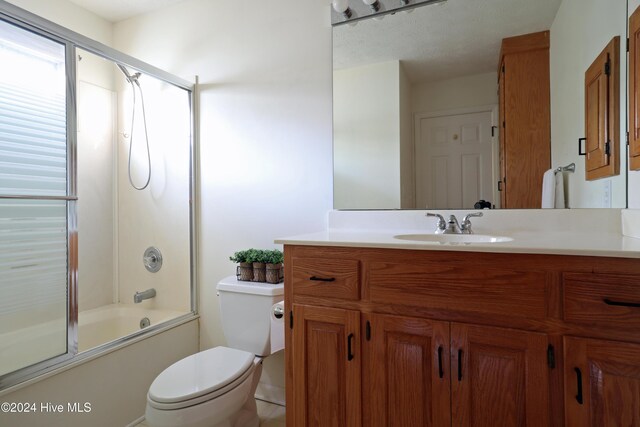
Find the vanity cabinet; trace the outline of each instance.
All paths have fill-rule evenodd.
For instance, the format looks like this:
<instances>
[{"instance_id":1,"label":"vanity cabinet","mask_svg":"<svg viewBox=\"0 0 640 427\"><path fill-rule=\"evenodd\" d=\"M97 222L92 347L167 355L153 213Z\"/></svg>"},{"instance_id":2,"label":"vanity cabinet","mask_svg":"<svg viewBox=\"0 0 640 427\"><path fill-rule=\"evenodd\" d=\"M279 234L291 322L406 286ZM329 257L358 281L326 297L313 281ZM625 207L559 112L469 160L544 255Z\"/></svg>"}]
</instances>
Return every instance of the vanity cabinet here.
<instances>
[{"instance_id":1,"label":"vanity cabinet","mask_svg":"<svg viewBox=\"0 0 640 427\"><path fill-rule=\"evenodd\" d=\"M503 39L502 43L498 70L500 131L500 168L501 176L498 185L502 208L541 208L541 199L542 178L545 171L550 168L551 156L550 91L549 43L550 38L549 31L545 31Z\"/></svg>"},{"instance_id":2,"label":"vanity cabinet","mask_svg":"<svg viewBox=\"0 0 640 427\"><path fill-rule=\"evenodd\" d=\"M571 256L455 252L421 250L285 245L285 309L289 317L286 331L287 427L323 426L503 426L640 425L640 306L640 267L636 260ZM577 367L581 371L582 404L577 403Z\"/></svg>"},{"instance_id":3,"label":"vanity cabinet","mask_svg":"<svg viewBox=\"0 0 640 427\"><path fill-rule=\"evenodd\" d=\"M636 344L579 338L567 337L565 341L565 385L566 427L631 426L640 426L640 345Z\"/></svg>"}]
</instances>

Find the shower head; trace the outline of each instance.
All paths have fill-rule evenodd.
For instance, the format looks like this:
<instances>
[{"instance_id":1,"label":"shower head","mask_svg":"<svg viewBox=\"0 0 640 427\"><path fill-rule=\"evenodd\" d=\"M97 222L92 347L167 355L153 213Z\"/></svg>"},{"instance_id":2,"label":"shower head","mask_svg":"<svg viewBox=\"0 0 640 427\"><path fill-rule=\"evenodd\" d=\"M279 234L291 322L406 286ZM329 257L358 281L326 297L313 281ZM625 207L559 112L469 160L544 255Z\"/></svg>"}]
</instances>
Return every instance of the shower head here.
<instances>
[{"instance_id":1,"label":"shower head","mask_svg":"<svg viewBox=\"0 0 640 427\"><path fill-rule=\"evenodd\" d=\"M137 72L132 75L130 74L124 66L118 63L116 64L121 71L125 76L126 80L130 83L134 83L134 82L138 85L139 85L138 78L140 77L141 73Z\"/></svg>"}]
</instances>

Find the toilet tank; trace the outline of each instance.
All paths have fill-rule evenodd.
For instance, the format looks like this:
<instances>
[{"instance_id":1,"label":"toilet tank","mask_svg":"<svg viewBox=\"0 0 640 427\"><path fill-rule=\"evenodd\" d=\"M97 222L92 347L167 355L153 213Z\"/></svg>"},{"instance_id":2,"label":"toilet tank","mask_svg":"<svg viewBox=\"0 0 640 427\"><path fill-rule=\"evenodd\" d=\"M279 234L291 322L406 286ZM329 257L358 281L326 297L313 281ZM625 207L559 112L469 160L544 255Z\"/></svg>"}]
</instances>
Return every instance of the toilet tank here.
<instances>
[{"instance_id":1,"label":"toilet tank","mask_svg":"<svg viewBox=\"0 0 640 427\"><path fill-rule=\"evenodd\" d=\"M284 283L274 284L259 282L252 282L238 281L234 275L220 281L217 286L218 291L223 331L229 347L250 352L259 356L266 356L270 354L270 321L271 309L274 304L284 299Z\"/></svg>"}]
</instances>

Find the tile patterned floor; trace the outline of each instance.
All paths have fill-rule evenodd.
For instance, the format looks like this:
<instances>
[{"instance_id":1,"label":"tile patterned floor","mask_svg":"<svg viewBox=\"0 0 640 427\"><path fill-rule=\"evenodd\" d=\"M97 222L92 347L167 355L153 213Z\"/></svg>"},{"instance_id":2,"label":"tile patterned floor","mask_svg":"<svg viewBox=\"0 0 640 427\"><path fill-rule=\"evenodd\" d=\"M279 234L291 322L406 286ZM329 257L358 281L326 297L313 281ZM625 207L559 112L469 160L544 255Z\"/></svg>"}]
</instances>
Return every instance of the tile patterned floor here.
<instances>
[{"instance_id":1,"label":"tile patterned floor","mask_svg":"<svg viewBox=\"0 0 640 427\"><path fill-rule=\"evenodd\" d=\"M285 427L285 407L267 402L256 400L259 417L261 422L259 427ZM148 427L145 421L141 422L135 427Z\"/></svg>"}]
</instances>

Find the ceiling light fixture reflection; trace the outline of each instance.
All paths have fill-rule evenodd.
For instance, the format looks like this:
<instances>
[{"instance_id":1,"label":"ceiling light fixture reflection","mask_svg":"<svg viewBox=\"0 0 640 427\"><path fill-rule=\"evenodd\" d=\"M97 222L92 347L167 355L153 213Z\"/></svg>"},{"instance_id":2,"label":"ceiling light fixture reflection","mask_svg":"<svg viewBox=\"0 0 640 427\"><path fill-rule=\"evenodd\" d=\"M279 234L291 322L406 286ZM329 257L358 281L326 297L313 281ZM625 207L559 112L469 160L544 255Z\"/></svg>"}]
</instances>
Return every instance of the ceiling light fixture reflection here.
<instances>
[{"instance_id":1,"label":"ceiling light fixture reflection","mask_svg":"<svg viewBox=\"0 0 640 427\"><path fill-rule=\"evenodd\" d=\"M380 9L380 4L378 0L363 0L364 4L368 5L371 9L374 12L378 12Z\"/></svg>"},{"instance_id":2,"label":"ceiling light fixture reflection","mask_svg":"<svg viewBox=\"0 0 640 427\"><path fill-rule=\"evenodd\" d=\"M335 11L340 14L346 19L348 19L352 17L352 12L350 8L348 6L348 0L333 0L332 2L332 6Z\"/></svg>"}]
</instances>

